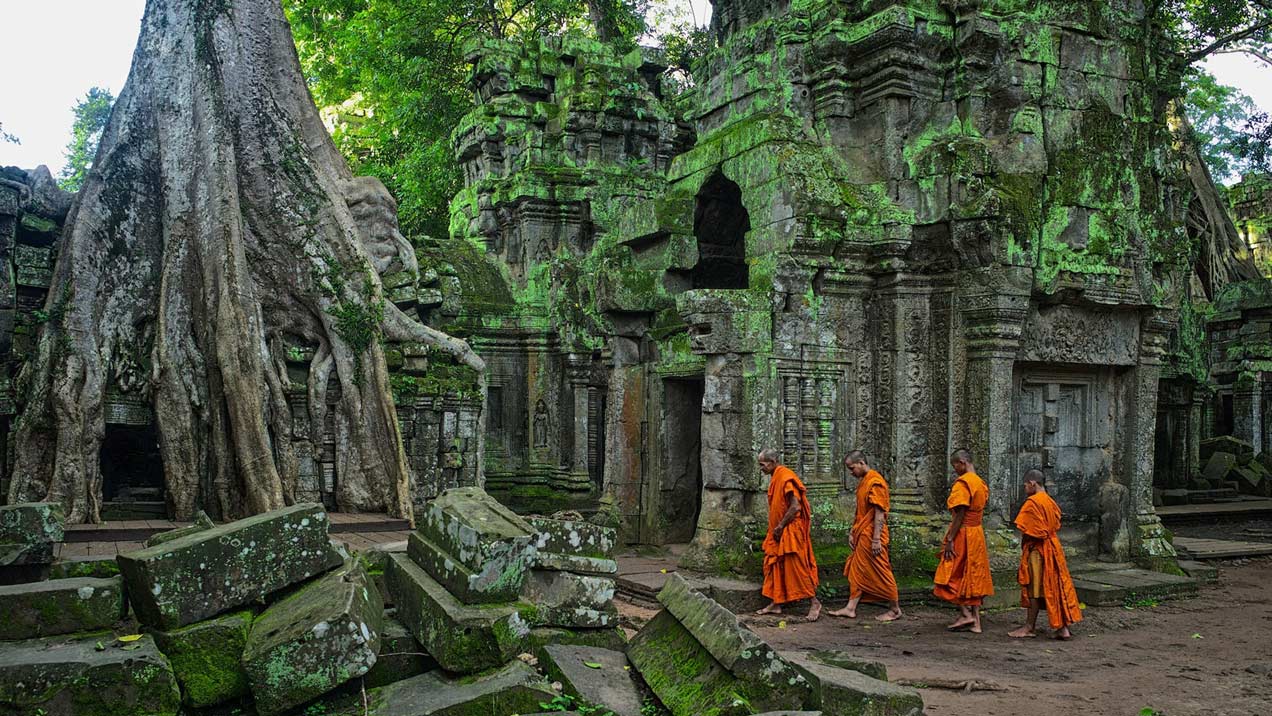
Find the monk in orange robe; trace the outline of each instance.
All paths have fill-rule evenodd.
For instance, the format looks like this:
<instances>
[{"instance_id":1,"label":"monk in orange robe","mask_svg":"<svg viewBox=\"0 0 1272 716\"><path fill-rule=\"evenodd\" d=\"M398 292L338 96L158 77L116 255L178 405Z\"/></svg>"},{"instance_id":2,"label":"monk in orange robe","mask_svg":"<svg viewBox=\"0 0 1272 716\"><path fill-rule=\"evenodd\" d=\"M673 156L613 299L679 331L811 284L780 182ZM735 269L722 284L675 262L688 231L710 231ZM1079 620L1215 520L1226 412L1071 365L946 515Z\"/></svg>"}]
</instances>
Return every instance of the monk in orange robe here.
<instances>
[{"instance_id":1,"label":"monk in orange robe","mask_svg":"<svg viewBox=\"0 0 1272 716\"><path fill-rule=\"evenodd\" d=\"M782 612L782 604L812 598L807 620L814 621L820 616L821 604L816 595L819 579L810 536L811 510L806 495L806 488L794 471L779 464L777 452L768 448L758 455L760 470L771 477L768 489L769 528L763 547L764 556L763 569L764 580L762 594L772 602L756 614L777 614Z\"/></svg>"},{"instance_id":2,"label":"monk in orange robe","mask_svg":"<svg viewBox=\"0 0 1272 716\"><path fill-rule=\"evenodd\" d=\"M888 551L889 533L886 518L890 505L889 486L880 473L870 468L862 451L854 450L845 457L844 465L858 480L856 495L856 514L850 537L853 550L846 563L844 573L850 583L850 600L843 609L828 613L833 616L855 618L857 607L861 600L888 603L890 608L886 613L877 616L876 620L886 622L896 620L902 616L897 585L892 570Z\"/></svg>"},{"instance_id":3,"label":"monk in orange robe","mask_svg":"<svg viewBox=\"0 0 1272 716\"><path fill-rule=\"evenodd\" d=\"M944 537L942 554L935 577L934 595L959 606L961 616L946 627L950 630L970 629L973 633L982 633L980 608L985 597L994 594L987 547L981 519L989 494L986 484L976 473L970 452L958 449L951 457L951 465L958 478L952 486L946 503L952 514L952 522Z\"/></svg>"},{"instance_id":4,"label":"monk in orange robe","mask_svg":"<svg viewBox=\"0 0 1272 716\"><path fill-rule=\"evenodd\" d=\"M1022 606L1027 608L1027 624L1008 633L1013 638L1034 638L1038 613L1042 608L1046 610L1054 638L1066 640L1071 638L1069 626L1082 620L1080 604L1068 570L1065 555L1057 534L1061 524L1061 509L1045 490L1043 472L1030 469L1023 478L1027 498L1015 520L1015 524L1022 533L1022 554L1017 580L1022 586Z\"/></svg>"}]
</instances>

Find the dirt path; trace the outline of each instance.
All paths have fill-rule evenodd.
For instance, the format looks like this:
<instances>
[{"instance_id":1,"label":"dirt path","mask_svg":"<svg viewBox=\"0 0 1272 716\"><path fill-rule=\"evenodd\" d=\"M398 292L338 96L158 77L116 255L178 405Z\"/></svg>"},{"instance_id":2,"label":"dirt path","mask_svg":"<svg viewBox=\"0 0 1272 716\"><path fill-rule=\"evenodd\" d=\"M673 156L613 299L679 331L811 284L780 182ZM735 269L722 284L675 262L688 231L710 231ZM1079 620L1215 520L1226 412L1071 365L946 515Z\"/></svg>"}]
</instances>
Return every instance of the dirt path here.
<instances>
[{"instance_id":1,"label":"dirt path","mask_svg":"<svg viewBox=\"0 0 1272 716\"><path fill-rule=\"evenodd\" d=\"M774 617L745 617L745 622L779 649L839 649L886 664L892 680L974 679L995 682L1006 690L965 693L933 688L922 689L929 716L1010 716L1030 714L1136 716L1147 706L1163 716L1272 716L1272 559L1220 564L1220 583L1204 587L1198 599L1165 602L1155 607L1088 609L1071 642L1009 639L1006 634L1024 614L1022 609L988 614L985 635L947 634L943 626L955 616L952 608L913 607L902 621L887 625L872 621L877 608L865 605L860 612L865 618L852 621L825 617L817 623L805 623L797 616L788 617L784 629ZM630 608L637 620L652 613Z\"/></svg>"}]
</instances>

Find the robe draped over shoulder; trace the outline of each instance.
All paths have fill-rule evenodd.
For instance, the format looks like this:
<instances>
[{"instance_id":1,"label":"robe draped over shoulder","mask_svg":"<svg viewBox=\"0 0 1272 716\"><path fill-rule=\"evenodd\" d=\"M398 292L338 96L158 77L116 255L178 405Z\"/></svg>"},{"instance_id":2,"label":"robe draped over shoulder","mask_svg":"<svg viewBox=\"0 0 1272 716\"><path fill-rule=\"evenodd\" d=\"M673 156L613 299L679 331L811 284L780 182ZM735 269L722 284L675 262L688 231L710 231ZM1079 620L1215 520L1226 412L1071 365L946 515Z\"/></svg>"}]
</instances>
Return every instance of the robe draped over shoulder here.
<instances>
[{"instance_id":1,"label":"robe draped over shoulder","mask_svg":"<svg viewBox=\"0 0 1272 716\"><path fill-rule=\"evenodd\" d=\"M815 596L819 581L816 562L813 552L810 532L811 509L807 499L805 486L796 474L786 466L778 466L772 476L768 490L769 528L763 545L764 559L763 567L764 579L762 594L780 604ZM786 511L788 503L793 497L799 506L797 516L783 529L780 540L774 540L773 531Z\"/></svg>"},{"instance_id":2,"label":"robe draped over shoulder","mask_svg":"<svg viewBox=\"0 0 1272 716\"><path fill-rule=\"evenodd\" d=\"M881 543L884 549L877 557L872 552L873 527L876 508L886 513L890 510L890 494L887 482L878 471L870 470L859 482L856 495L857 499L856 514L851 533L852 551L843 570L850 584L850 597L868 601L895 602L898 598L898 588L892 571L888 549L890 538L886 517L880 533Z\"/></svg>"},{"instance_id":3,"label":"robe draped over shoulder","mask_svg":"<svg viewBox=\"0 0 1272 716\"><path fill-rule=\"evenodd\" d=\"M1030 566L1031 556L1036 552L1041 558L1041 592L1051 629L1059 629L1082 620L1080 605L1068 568L1063 549L1057 534L1061 524L1061 511L1054 499L1044 492L1037 492L1026 500L1015 520L1015 525L1023 533L1021 561L1017 580L1022 586L1022 606L1028 607L1032 577Z\"/></svg>"},{"instance_id":4,"label":"robe draped over shoulder","mask_svg":"<svg viewBox=\"0 0 1272 716\"><path fill-rule=\"evenodd\" d=\"M983 513L989 497L988 487L976 473L966 472L952 484L946 507L952 511L958 507L966 507L963 525L953 540L953 558L946 560L943 548L934 581L934 595L946 601L965 606L981 605L984 597L994 594L986 541L982 523Z\"/></svg>"}]
</instances>

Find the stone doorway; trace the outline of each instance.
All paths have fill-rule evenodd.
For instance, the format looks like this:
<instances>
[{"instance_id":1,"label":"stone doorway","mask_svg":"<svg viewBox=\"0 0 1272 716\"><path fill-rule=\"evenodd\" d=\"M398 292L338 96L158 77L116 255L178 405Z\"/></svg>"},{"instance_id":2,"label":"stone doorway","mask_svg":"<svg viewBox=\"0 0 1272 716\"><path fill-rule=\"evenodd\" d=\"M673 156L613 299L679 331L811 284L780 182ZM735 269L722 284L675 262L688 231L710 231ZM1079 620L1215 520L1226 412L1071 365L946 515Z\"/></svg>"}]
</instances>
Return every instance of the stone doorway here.
<instances>
[{"instance_id":1,"label":"stone doorway","mask_svg":"<svg viewBox=\"0 0 1272 716\"><path fill-rule=\"evenodd\" d=\"M149 517L167 518L165 499L163 463L159 448L157 427L153 425L124 425L107 423L100 453L100 466L102 479L103 519L145 519Z\"/></svg>"},{"instance_id":2,"label":"stone doorway","mask_svg":"<svg viewBox=\"0 0 1272 716\"><path fill-rule=\"evenodd\" d=\"M748 212L742 202L742 193L738 184L718 172L707 180L697 194L694 215L694 230L699 256L698 262L689 272L693 289L745 289L749 287L749 268L746 261L746 233L751 229Z\"/></svg>"},{"instance_id":3,"label":"stone doorway","mask_svg":"<svg viewBox=\"0 0 1272 716\"><path fill-rule=\"evenodd\" d=\"M662 380L662 409L658 428L660 449L657 458L657 472L645 498L642 542L657 544L688 543L694 536L701 506L702 482L701 449L701 430L704 381L701 377L689 378L675 377Z\"/></svg>"},{"instance_id":4,"label":"stone doorway","mask_svg":"<svg viewBox=\"0 0 1272 716\"><path fill-rule=\"evenodd\" d=\"M1114 377L1111 369L1059 369L1041 367L1018 369L1016 375L1016 473L1006 477L1011 512L1025 500L1021 478L1028 469L1040 469L1046 474L1049 493L1056 499L1065 515L1066 532L1084 522L1093 529L1100 513L1099 496L1101 485L1112 475L1115 407Z\"/></svg>"}]
</instances>

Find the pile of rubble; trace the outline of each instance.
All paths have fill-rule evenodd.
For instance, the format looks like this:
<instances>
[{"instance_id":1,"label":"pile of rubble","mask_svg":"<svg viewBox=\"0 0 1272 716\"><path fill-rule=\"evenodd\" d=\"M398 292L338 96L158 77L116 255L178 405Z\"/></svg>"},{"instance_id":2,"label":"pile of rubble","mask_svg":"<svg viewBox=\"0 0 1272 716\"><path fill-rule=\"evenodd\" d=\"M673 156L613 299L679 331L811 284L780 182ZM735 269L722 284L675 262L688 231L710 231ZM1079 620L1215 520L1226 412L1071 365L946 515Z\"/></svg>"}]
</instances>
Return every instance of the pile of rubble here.
<instances>
[{"instance_id":1,"label":"pile of rubble","mask_svg":"<svg viewBox=\"0 0 1272 716\"><path fill-rule=\"evenodd\" d=\"M477 488L449 489L427 506L406 546L351 556L329 540L327 517L321 505L303 504L219 526L207 521L155 536L143 549L110 559L60 563L53 556L62 537L61 511L50 503L0 507L0 577L13 584L0 587L0 714L260 714L341 714L371 716L522 714L576 708L612 716L745 714L802 708L825 714L920 715L923 703L915 692L889 684L842 656L776 653L732 614L674 574L658 598L664 609L627 643L614 607L615 531L582 521L519 517Z\"/></svg>"},{"instance_id":2,"label":"pile of rubble","mask_svg":"<svg viewBox=\"0 0 1272 716\"><path fill-rule=\"evenodd\" d=\"M1183 488L1161 490L1159 496L1162 504L1169 505L1224 502L1239 499L1238 495L1272 497L1272 453L1264 452L1257 453L1250 443L1228 436L1222 436L1201 441L1199 445L1199 457L1202 470Z\"/></svg>"}]
</instances>

